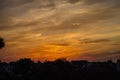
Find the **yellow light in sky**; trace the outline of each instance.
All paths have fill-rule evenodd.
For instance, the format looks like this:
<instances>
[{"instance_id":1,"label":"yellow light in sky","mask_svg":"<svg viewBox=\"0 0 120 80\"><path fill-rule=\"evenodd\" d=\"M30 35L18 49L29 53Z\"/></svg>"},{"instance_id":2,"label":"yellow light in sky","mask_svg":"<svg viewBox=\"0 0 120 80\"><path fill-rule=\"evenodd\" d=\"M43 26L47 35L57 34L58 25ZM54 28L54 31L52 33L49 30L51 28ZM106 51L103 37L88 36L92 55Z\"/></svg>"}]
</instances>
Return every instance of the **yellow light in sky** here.
<instances>
[{"instance_id":1,"label":"yellow light in sky","mask_svg":"<svg viewBox=\"0 0 120 80\"><path fill-rule=\"evenodd\" d=\"M64 52L64 50L65 50L63 46L51 45L46 45L47 49L43 51L50 52Z\"/></svg>"}]
</instances>

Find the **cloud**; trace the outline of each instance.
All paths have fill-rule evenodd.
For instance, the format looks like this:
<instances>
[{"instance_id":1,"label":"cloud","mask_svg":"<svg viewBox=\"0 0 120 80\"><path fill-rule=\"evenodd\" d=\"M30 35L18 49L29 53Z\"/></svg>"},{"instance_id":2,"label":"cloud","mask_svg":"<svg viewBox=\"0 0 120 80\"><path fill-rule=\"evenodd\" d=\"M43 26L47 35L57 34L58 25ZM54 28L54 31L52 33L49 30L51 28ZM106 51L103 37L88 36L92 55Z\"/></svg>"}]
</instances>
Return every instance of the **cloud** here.
<instances>
[{"instance_id":1,"label":"cloud","mask_svg":"<svg viewBox=\"0 0 120 80\"><path fill-rule=\"evenodd\" d=\"M54 2L51 0L43 0L45 1L41 0L9 0L11 1L7 0L0 0L0 16L1 14L0 23L0 29L3 30L8 30L15 29L17 26L17 28L19 27L23 27L28 26L32 24L32 25L35 24L33 25L37 24L36 21L26 22L24 21L25 19L25 18L29 18L29 14L31 10L32 12L32 10L36 12L37 14L36 10L37 8L40 12L40 10L46 10L54 8L55 6ZM22 19L24 22L18 22L20 23L15 24L16 22L16 20L14 22L14 18L15 19L19 19L23 17L22 16L26 16L24 18L24 19ZM30 17L32 15L31 13Z\"/></svg>"},{"instance_id":2,"label":"cloud","mask_svg":"<svg viewBox=\"0 0 120 80\"><path fill-rule=\"evenodd\" d=\"M79 40L80 42L81 44L81 42L85 44L92 44L103 43L107 43L112 41L108 39L98 39L94 40L90 39L82 39L84 40Z\"/></svg>"},{"instance_id":3,"label":"cloud","mask_svg":"<svg viewBox=\"0 0 120 80\"><path fill-rule=\"evenodd\" d=\"M104 56L107 55L105 56L110 55L120 55L120 51L110 51L112 52L101 53L101 57L103 53ZM100 54L99 53L99 55L100 55Z\"/></svg>"},{"instance_id":4,"label":"cloud","mask_svg":"<svg viewBox=\"0 0 120 80\"><path fill-rule=\"evenodd\" d=\"M0 16L1 14L0 21L0 34L5 36L7 39L8 47L10 47L10 45L21 46L23 49L23 46L27 48L34 45L35 46L40 46L44 44L49 43L50 47L56 46L57 47L61 46L63 47L70 48L69 50L74 51L69 54L76 53L78 56L80 51L82 53L93 51L96 49L96 51L103 51L103 49L108 52L114 50L112 49L118 50L119 41L119 37L120 33L119 34L120 27L119 29L120 23L120 14L120 0L0 0ZM83 38L78 41L78 40L81 36ZM15 51L8 51L8 53L10 52L11 53ZM81 44L88 44L86 45L79 45ZM39 34L43 34L40 37ZM116 41L116 44L112 43ZM109 45L104 45L107 43ZM33 43L35 44L30 44ZM113 46L116 45L118 46Z\"/></svg>"},{"instance_id":5,"label":"cloud","mask_svg":"<svg viewBox=\"0 0 120 80\"><path fill-rule=\"evenodd\" d=\"M120 51L106 51L108 52L100 53L86 53L79 57L89 57L89 58L94 60L97 61L110 60L108 59L112 60L110 59L114 60L116 59L117 60L118 59L118 55L120 59ZM117 58L116 58L116 57L117 57Z\"/></svg>"},{"instance_id":6,"label":"cloud","mask_svg":"<svg viewBox=\"0 0 120 80\"><path fill-rule=\"evenodd\" d=\"M84 0L82 1L86 4L94 4L98 3L99 4L107 2L110 2L110 0L109 1L107 0Z\"/></svg>"},{"instance_id":7,"label":"cloud","mask_svg":"<svg viewBox=\"0 0 120 80\"><path fill-rule=\"evenodd\" d=\"M7 0L0 0L0 9L12 8L13 6L13 8L16 7L29 3L33 2L35 0L9 0L11 1Z\"/></svg>"},{"instance_id":8,"label":"cloud","mask_svg":"<svg viewBox=\"0 0 120 80\"><path fill-rule=\"evenodd\" d=\"M54 44L50 44L48 45L59 46L70 46L72 44L66 43L52 43Z\"/></svg>"},{"instance_id":9,"label":"cloud","mask_svg":"<svg viewBox=\"0 0 120 80\"><path fill-rule=\"evenodd\" d=\"M11 1L7 0L0 0L0 9L4 9L9 8L9 9L12 8L25 6L27 9L32 8L36 8L49 7L54 6L53 0L43 0L45 1L41 0L9 0ZM33 5L34 5L34 6L33 7Z\"/></svg>"},{"instance_id":10,"label":"cloud","mask_svg":"<svg viewBox=\"0 0 120 80\"><path fill-rule=\"evenodd\" d=\"M115 43L111 45L120 46L120 44L119 43Z\"/></svg>"},{"instance_id":11,"label":"cloud","mask_svg":"<svg viewBox=\"0 0 120 80\"><path fill-rule=\"evenodd\" d=\"M120 2L119 0L68 0L69 3L76 3L81 2L85 5L89 5L100 4L108 4L108 5L112 3L113 4L119 6Z\"/></svg>"},{"instance_id":12,"label":"cloud","mask_svg":"<svg viewBox=\"0 0 120 80\"><path fill-rule=\"evenodd\" d=\"M32 20L28 22L24 21L25 20L26 20L25 18L29 18L29 16L33 16L34 13L33 14L29 13L32 9L32 11L40 14L38 15L41 16L46 13L43 13L45 12L40 10L44 9L43 10L51 9L51 8L55 10L53 16L49 17L46 16L45 20L48 19L52 19L56 16L59 16L64 18L64 20L63 22L61 17L57 23L62 23L62 25L53 27L53 29L59 30L64 29L70 29L70 30L74 28L75 29L82 28L80 27L85 27L86 24L93 24L100 21L104 20L108 20L114 18L115 16L118 17L118 15L116 15L120 13L118 10L119 10L118 3L119 5L120 1L116 0L109 0L111 1L105 0L70 0L67 2L75 3L79 2L83 2L89 4L96 3L100 4L100 3L104 4L104 3L108 5L86 5L88 6L82 5L76 5L78 6L74 8L75 11L74 11L70 9L70 11L71 12L67 13L69 9L67 5L67 3L60 3L67 0L60 0L62 1L56 0L58 1L54 0L9 0L11 1L5 0L1 0L1 4L0 2L1 8L0 15L2 15L1 19L0 20L0 29L3 30L9 30L14 29L20 27L25 27L32 26L41 25L41 18L37 20L33 21ZM79 6L83 6L82 8L86 7L85 10L90 10L88 14L88 12L84 13L77 14L73 13L75 14L71 14L76 11L79 11ZM14 18L20 19L19 18L22 16L26 16L24 17L23 17L23 22L18 22L15 26L14 23ZM82 24L76 27L70 24L71 22L75 22L73 23L79 22ZM62 4L66 5L64 8L61 7L60 11L57 7L59 5L64 5ZM54 25L50 25L49 28L52 28L50 27ZM66 9L65 11L64 9L65 7ZM63 16L67 16L67 18L65 17ZM30 17L29 21L31 19ZM73 16L75 17L70 17ZM50 12L49 10L48 12ZM67 19L68 17L68 21ZM44 26L43 24L42 26ZM113 13L114 12L116 13ZM60 14L57 14L58 13ZM59 22L60 21L62 22ZM63 27L64 26L66 27Z\"/></svg>"},{"instance_id":13,"label":"cloud","mask_svg":"<svg viewBox=\"0 0 120 80\"><path fill-rule=\"evenodd\" d=\"M68 0L69 3L76 3L80 1L83 1L81 0Z\"/></svg>"}]
</instances>

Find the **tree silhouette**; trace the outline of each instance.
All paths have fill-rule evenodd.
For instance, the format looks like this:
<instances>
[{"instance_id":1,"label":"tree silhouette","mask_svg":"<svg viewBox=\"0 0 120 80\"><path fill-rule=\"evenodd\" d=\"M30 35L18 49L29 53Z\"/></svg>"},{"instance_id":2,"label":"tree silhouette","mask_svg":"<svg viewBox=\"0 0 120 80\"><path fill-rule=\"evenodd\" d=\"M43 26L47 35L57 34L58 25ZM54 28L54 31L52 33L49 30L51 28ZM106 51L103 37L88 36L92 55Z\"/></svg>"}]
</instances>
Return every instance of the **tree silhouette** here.
<instances>
[{"instance_id":1,"label":"tree silhouette","mask_svg":"<svg viewBox=\"0 0 120 80\"><path fill-rule=\"evenodd\" d=\"M0 49L2 49L5 45L4 39L2 38L0 38Z\"/></svg>"}]
</instances>

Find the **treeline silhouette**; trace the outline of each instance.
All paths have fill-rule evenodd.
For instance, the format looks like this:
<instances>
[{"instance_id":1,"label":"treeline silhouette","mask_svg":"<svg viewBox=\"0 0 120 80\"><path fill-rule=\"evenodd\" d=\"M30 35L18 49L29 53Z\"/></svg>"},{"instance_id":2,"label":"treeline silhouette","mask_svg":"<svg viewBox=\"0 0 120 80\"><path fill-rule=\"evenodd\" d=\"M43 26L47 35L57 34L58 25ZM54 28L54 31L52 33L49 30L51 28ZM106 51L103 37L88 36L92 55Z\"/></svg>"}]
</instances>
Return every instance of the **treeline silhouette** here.
<instances>
[{"instance_id":1,"label":"treeline silhouette","mask_svg":"<svg viewBox=\"0 0 120 80\"><path fill-rule=\"evenodd\" d=\"M43 62L43 63L39 61L35 63L31 59L27 58L23 58L25 59L20 59L19 61L7 63L3 62L0 62L0 80L120 80L120 60L119 60L115 63L109 60L110 61L102 62L89 62L85 60L77 61L72 61L70 62L63 58L64 59L58 59L54 61L49 61Z\"/></svg>"}]
</instances>

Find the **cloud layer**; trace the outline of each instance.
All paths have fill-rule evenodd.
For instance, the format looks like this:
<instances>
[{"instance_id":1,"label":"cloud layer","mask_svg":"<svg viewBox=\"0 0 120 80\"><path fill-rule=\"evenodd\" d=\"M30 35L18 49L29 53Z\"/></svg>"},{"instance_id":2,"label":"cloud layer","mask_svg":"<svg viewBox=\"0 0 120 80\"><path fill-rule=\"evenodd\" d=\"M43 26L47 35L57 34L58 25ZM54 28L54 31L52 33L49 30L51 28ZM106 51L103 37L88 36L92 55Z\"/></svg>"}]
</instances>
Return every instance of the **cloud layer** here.
<instances>
[{"instance_id":1,"label":"cloud layer","mask_svg":"<svg viewBox=\"0 0 120 80\"><path fill-rule=\"evenodd\" d=\"M2 35L6 40L7 45L5 49L6 49L6 54L2 54L2 60L8 61L13 59L15 60L22 57L30 57L34 59L35 60L42 60L49 59L51 60L62 57L66 57L70 59L83 59L85 57L89 57L89 60L91 60L90 56L95 58L95 59L99 58L99 55L103 55L107 57L109 55L105 55L101 53L113 51L115 52L119 51L120 45L120 19L120 0L0 0L0 35ZM87 55L83 55L86 53L90 53L88 54L97 53L96 57ZM21 50L21 52L17 53L17 49ZM78 57L76 58L76 56L80 56ZM19 54L19 56L16 55ZM7 59L6 57L7 54Z\"/></svg>"}]
</instances>

